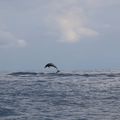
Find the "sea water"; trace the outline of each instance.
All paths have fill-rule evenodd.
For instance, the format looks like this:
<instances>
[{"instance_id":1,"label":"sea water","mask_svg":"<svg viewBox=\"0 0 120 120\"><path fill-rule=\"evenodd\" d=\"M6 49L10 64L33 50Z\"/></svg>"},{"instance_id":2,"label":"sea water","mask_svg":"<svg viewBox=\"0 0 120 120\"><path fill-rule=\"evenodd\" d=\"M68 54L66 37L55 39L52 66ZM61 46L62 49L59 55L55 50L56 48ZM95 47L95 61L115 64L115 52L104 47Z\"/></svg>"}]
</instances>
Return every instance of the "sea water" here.
<instances>
[{"instance_id":1,"label":"sea water","mask_svg":"<svg viewBox=\"0 0 120 120\"><path fill-rule=\"evenodd\" d=\"M18 74L8 75L8 73L1 73L0 76L0 120L120 120L120 71L89 71L85 72L53 73L44 73L32 74L28 72L26 74L20 73Z\"/></svg>"}]
</instances>

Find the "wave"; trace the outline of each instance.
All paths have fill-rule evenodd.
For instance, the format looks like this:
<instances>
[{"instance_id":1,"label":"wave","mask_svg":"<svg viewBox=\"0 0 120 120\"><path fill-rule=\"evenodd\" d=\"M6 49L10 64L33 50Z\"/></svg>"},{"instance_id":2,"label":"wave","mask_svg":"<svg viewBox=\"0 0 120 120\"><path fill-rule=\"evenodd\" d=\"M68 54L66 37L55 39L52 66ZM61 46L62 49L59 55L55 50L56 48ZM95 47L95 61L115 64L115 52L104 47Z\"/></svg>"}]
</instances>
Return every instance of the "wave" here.
<instances>
[{"instance_id":1,"label":"wave","mask_svg":"<svg viewBox=\"0 0 120 120\"><path fill-rule=\"evenodd\" d=\"M27 75L37 75L39 73L33 72L14 72L7 75L11 75L16 76Z\"/></svg>"},{"instance_id":2,"label":"wave","mask_svg":"<svg viewBox=\"0 0 120 120\"><path fill-rule=\"evenodd\" d=\"M44 73L30 72L12 72L14 73L10 73L7 75L18 76L56 76L61 77L65 77L69 76L67 77L72 76L76 76L91 77L99 77L103 76L110 77L120 77L120 73L107 73L109 72L105 73L106 72L102 73L73 73L75 72L69 73Z\"/></svg>"}]
</instances>

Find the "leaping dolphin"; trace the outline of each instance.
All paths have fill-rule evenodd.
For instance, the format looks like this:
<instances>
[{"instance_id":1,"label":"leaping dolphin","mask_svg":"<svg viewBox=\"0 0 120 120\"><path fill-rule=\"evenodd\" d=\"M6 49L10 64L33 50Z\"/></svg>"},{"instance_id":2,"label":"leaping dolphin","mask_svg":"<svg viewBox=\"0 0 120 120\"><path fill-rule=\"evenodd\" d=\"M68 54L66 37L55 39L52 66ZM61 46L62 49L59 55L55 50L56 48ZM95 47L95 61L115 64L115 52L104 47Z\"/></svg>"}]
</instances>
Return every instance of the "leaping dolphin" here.
<instances>
[{"instance_id":1,"label":"leaping dolphin","mask_svg":"<svg viewBox=\"0 0 120 120\"><path fill-rule=\"evenodd\" d=\"M57 72L56 73L60 72L60 70L58 70L57 65L56 67L53 63L50 63L46 64L44 68L45 68L49 67L48 68L52 67L56 68Z\"/></svg>"}]
</instances>

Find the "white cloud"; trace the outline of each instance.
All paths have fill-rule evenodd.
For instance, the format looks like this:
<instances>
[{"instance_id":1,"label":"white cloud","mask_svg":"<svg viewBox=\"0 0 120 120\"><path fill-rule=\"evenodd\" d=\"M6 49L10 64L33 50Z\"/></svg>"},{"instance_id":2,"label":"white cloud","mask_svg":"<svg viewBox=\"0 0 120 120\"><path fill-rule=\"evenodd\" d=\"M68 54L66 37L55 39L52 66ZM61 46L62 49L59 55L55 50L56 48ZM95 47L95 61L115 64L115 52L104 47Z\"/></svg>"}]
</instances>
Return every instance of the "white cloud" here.
<instances>
[{"instance_id":1,"label":"white cloud","mask_svg":"<svg viewBox=\"0 0 120 120\"><path fill-rule=\"evenodd\" d=\"M85 37L94 37L98 35L99 33L91 27L88 26L88 21L89 21L84 10L82 6L78 5L79 3L80 5L80 2L76 0L72 1L74 0L67 1L63 0L61 1L65 3L58 6L60 7L55 7L57 12L56 14L57 26L59 32L59 36L61 41L74 42L76 42L84 38ZM61 14L57 14L57 13L59 13ZM55 3L54 6L56 5Z\"/></svg>"},{"instance_id":2,"label":"white cloud","mask_svg":"<svg viewBox=\"0 0 120 120\"><path fill-rule=\"evenodd\" d=\"M82 39L80 38L87 37L94 37L98 35L98 32L97 32L91 28L87 27L84 21L84 17L85 19L84 15L82 18L79 14L75 15L75 14L69 16L65 15L61 17L62 18L59 18L60 29L62 38L61 37L62 41L72 42L76 42L80 40Z\"/></svg>"},{"instance_id":3,"label":"white cloud","mask_svg":"<svg viewBox=\"0 0 120 120\"><path fill-rule=\"evenodd\" d=\"M7 40L3 42L3 40L0 40L1 44L5 42L9 43L9 45L12 43L12 46L21 46L21 47L26 45L26 43L23 39L22 41L17 38L13 35L14 31L19 28L19 31L22 31L24 38L31 37L26 35L30 34L26 32L32 31L30 32L34 34L33 35L38 33L37 31L35 34L35 30L40 31L39 36L41 36L46 33L46 37L47 35L49 39L53 38L57 36L58 40L60 40L70 42L76 42L84 39L85 38L89 39L91 37L95 37L101 33L99 27L105 26L102 24L106 24L107 23L100 22L99 17L97 14L97 10L99 11L98 14L100 14L99 6L100 7L102 8L106 6L116 5L120 3L120 0L47 0L43 1L39 0L34 0L34 2L31 0L25 0L27 1L22 0L22 3L21 1L14 2L14 7L12 2L9 2L9 4L4 3L7 7L0 8L1 10L2 8L0 16L2 18L3 16L3 21L5 21L8 17L9 28L8 32L9 30L10 32L13 24L13 29L11 34L14 36L14 40ZM16 25L15 27L13 22L15 19ZM96 16L98 16L97 20ZM8 42L9 41L10 41L12 42Z\"/></svg>"},{"instance_id":4,"label":"white cloud","mask_svg":"<svg viewBox=\"0 0 120 120\"><path fill-rule=\"evenodd\" d=\"M2 30L0 30L0 47L25 47L26 45L26 41L24 40L19 39L16 37L10 32Z\"/></svg>"},{"instance_id":5,"label":"white cloud","mask_svg":"<svg viewBox=\"0 0 120 120\"><path fill-rule=\"evenodd\" d=\"M25 47L27 45L25 40L20 39L17 41L17 45L20 47Z\"/></svg>"},{"instance_id":6,"label":"white cloud","mask_svg":"<svg viewBox=\"0 0 120 120\"><path fill-rule=\"evenodd\" d=\"M106 9L107 6L107 9L111 9L111 5L112 6L120 5L120 0L84 0L86 1L80 0L59 0L61 1L52 0L52 1L49 7L50 9L49 13L51 17L51 22L52 26L55 27L56 25L57 30L55 29L57 32L58 38L62 41L72 42L76 42L84 39L85 38L89 39L91 37L96 37L101 34L103 34L103 31L99 30L103 27L103 29L108 29L104 27L105 23L104 22L99 20L99 16L101 9ZM52 19L56 19L56 23L54 25L54 20ZM107 23L110 27L111 26L110 23ZM102 12L103 16L108 13L103 14ZM50 22L50 19L48 19L49 20ZM97 13L98 11L98 15ZM101 16L102 18L102 15Z\"/></svg>"}]
</instances>

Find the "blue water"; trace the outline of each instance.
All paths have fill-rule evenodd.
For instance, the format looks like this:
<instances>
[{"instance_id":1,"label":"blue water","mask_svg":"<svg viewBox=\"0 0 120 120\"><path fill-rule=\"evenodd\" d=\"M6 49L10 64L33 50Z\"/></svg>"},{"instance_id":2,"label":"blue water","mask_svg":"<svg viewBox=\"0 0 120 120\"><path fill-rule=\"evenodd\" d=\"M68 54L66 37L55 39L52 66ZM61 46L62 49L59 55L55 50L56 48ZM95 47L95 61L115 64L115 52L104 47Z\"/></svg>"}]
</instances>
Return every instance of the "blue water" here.
<instances>
[{"instance_id":1,"label":"blue water","mask_svg":"<svg viewBox=\"0 0 120 120\"><path fill-rule=\"evenodd\" d=\"M120 71L97 71L99 72L94 71L90 72L79 72L61 73L55 74L57 73L45 73L33 74L28 72L24 74L22 73L8 75L8 73L1 73L0 76L0 120L120 120Z\"/></svg>"}]
</instances>

